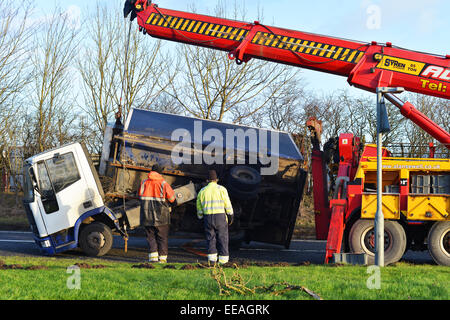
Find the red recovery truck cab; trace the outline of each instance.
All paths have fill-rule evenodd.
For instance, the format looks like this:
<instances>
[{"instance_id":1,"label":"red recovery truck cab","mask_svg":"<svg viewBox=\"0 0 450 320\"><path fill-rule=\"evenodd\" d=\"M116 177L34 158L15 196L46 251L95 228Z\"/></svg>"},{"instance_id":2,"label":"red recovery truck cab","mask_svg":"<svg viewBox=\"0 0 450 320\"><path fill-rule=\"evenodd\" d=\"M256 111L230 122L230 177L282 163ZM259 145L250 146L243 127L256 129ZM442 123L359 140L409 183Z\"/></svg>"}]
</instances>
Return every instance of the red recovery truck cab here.
<instances>
[{"instance_id":1,"label":"red recovery truck cab","mask_svg":"<svg viewBox=\"0 0 450 320\"><path fill-rule=\"evenodd\" d=\"M324 151L320 150L318 141L321 131L321 122L311 118L307 123L312 133L313 148L312 155L312 171L314 183L314 201L316 232L317 239L327 240L325 262L333 261L340 252L363 253L367 255L369 263L373 263L375 255L375 242L374 221L377 209L377 145L361 145L359 138L349 134L343 134L335 141L325 144ZM383 148L382 210L385 220L385 263L390 264L399 261L407 250L428 250L438 264L449 265L449 260L450 182L450 159L438 158L415 158L393 157L389 149ZM329 170L332 174L333 185L328 187ZM338 168L328 170L332 165ZM429 155L433 155L432 149ZM329 188L333 193L329 194Z\"/></svg>"},{"instance_id":2,"label":"red recovery truck cab","mask_svg":"<svg viewBox=\"0 0 450 320\"><path fill-rule=\"evenodd\" d=\"M257 21L250 23L160 8L148 0L126 0L124 10L125 17L131 14L131 20L137 19L140 31L153 37L227 52L229 58L241 64L254 59L258 59L295 66L346 77L350 85L374 93L380 88L402 88L407 91L443 98L450 99L450 55L436 55L399 48L390 43L362 42L291 30L265 25ZM373 160L374 146L367 146L361 154L360 139L350 134L344 134L339 139L336 155L338 168L334 193L329 201L324 153L320 149L320 139L313 141L313 171L317 233L318 239L327 239L326 263L344 249L356 252L364 252L372 257L373 229L365 228L359 239L360 247L351 241L357 226L373 221L371 210L365 208L366 201L373 200L369 187L376 165ZM391 218L403 228L396 230L407 240L401 240L395 254L386 253L386 263L396 262L409 244L427 243L433 257L439 264L450 265L450 251L449 193L446 183L448 179L448 159L439 160L427 159L389 159L389 150L384 150L384 161L397 168L383 168L386 178L383 182L383 187L398 187L398 195L391 198L398 206ZM412 121L444 146L450 149L450 134L419 111L409 102L404 102L392 93L385 93L384 97L397 107L404 116ZM387 215L387 239L393 240L385 245L388 249L396 243L399 237L389 238L390 215ZM431 181L429 189L419 194L417 182L422 180Z\"/></svg>"}]
</instances>

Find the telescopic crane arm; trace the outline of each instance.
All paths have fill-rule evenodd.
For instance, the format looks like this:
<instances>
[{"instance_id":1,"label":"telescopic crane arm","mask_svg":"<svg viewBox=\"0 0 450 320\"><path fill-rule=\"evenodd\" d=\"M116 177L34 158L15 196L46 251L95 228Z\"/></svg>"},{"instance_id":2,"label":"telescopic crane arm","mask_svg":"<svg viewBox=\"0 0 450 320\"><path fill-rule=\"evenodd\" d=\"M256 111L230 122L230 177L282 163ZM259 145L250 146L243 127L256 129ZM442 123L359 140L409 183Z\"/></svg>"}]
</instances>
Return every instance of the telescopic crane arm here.
<instances>
[{"instance_id":1,"label":"telescopic crane arm","mask_svg":"<svg viewBox=\"0 0 450 320\"><path fill-rule=\"evenodd\" d=\"M442 98L450 100L450 55L442 56L408 50L402 48L394 47L391 43L381 44L374 42L366 43L263 25L257 21L250 23L160 8L148 0L127 0L124 9L125 18L131 13L131 20L137 19L140 31L157 38L220 50L228 52L228 57L240 64L255 58L314 70L347 77L349 84L367 91L374 92L380 87L401 87L408 91ZM391 94L387 99L394 103L404 115L450 149L450 134L429 119L408 102L404 103Z\"/></svg>"}]
</instances>

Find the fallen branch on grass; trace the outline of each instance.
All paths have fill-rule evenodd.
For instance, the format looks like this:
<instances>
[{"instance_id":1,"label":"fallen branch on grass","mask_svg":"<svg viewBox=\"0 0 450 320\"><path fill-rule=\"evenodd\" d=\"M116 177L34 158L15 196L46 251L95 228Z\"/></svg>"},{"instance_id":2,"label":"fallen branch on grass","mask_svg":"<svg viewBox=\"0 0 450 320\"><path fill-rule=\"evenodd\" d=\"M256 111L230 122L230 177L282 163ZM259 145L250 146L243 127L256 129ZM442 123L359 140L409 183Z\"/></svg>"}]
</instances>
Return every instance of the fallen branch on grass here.
<instances>
[{"instance_id":1,"label":"fallen branch on grass","mask_svg":"<svg viewBox=\"0 0 450 320\"><path fill-rule=\"evenodd\" d=\"M233 274L228 280L223 268L219 266L215 266L215 267L211 269L211 275L216 281L219 287L219 295L227 295L227 296L231 295L233 291L238 293L242 295L250 294L254 294L256 290L246 287L249 281L245 282L241 275L238 272L239 269L237 265L235 265L236 270Z\"/></svg>"},{"instance_id":2,"label":"fallen branch on grass","mask_svg":"<svg viewBox=\"0 0 450 320\"><path fill-rule=\"evenodd\" d=\"M227 276L222 267L218 266L211 268L211 277L217 282L219 289L219 295L224 295L228 296L233 293L237 293L241 295L246 295L248 294L253 295L259 292L272 294L278 296L290 291L296 290L303 291L316 300L323 300L320 295L303 286L293 285L286 282L273 284L269 286L257 286L252 288L248 287L249 280L245 281L239 273L239 269L237 265L234 265L236 270L228 280ZM276 288L281 286L284 288L278 289Z\"/></svg>"}]
</instances>

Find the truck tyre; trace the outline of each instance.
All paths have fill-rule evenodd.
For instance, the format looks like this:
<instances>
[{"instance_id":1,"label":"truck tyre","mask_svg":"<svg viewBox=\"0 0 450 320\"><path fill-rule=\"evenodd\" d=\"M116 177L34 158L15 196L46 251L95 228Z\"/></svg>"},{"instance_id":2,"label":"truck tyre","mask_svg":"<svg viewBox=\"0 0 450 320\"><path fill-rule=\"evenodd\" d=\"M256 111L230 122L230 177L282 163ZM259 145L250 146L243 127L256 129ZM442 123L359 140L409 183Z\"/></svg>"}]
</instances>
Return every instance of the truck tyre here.
<instances>
[{"instance_id":1,"label":"truck tyre","mask_svg":"<svg viewBox=\"0 0 450 320\"><path fill-rule=\"evenodd\" d=\"M257 189L252 191L244 191L234 188L236 187L230 186L227 189L228 193L234 198L241 200L251 200L256 198L258 194L258 190Z\"/></svg>"},{"instance_id":2,"label":"truck tyre","mask_svg":"<svg viewBox=\"0 0 450 320\"><path fill-rule=\"evenodd\" d=\"M366 253L368 257L368 263L372 265L375 261L375 247L374 243L375 237L374 220L366 220L358 219L353 225L349 234L349 245L351 253ZM384 251L385 265L393 264L399 261L405 252L407 243L406 234L402 226L398 223L394 221L390 221L386 220L384 224L384 238L385 242L384 247Z\"/></svg>"},{"instance_id":3,"label":"truck tyre","mask_svg":"<svg viewBox=\"0 0 450 320\"><path fill-rule=\"evenodd\" d=\"M261 181L261 177L260 173L256 170L250 167L244 166L236 166L230 169L230 179L229 184L232 189L247 192L252 192L256 191Z\"/></svg>"},{"instance_id":4,"label":"truck tyre","mask_svg":"<svg viewBox=\"0 0 450 320\"><path fill-rule=\"evenodd\" d=\"M244 242L245 236L245 231L241 231L239 232L230 232L229 237L229 248L233 250L237 250L241 248L242 243Z\"/></svg>"},{"instance_id":5,"label":"truck tyre","mask_svg":"<svg viewBox=\"0 0 450 320\"><path fill-rule=\"evenodd\" d=\"M431 255L434 260L437 264L446 266L450 266L450 221L444 221L442 222L436 222L430 230L428 237L428 248Z\"/></svg>"},{"instance_id":6,"label":"truck tyre","mask_svg":"<svg viewBox=\"0 0 450 320\"><path fill-rule=\"evenodd\" d=\"M83 252L90 256L102 256L109 252L112 246L113 242L113 237L111 229L103 223L99 222L93 222L82 229L80 233L79 240L79 245Z\"/></svg>"}]
</instances>

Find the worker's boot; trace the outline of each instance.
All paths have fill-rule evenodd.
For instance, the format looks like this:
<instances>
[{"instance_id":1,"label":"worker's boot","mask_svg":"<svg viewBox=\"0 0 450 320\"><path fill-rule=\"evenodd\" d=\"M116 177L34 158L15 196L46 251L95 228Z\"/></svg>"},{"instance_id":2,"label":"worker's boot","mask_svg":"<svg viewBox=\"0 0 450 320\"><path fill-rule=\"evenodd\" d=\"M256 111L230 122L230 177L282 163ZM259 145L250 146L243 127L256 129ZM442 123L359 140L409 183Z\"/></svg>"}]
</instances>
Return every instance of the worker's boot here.
<instances>
[{"instance_id":1,"label":"worker's boot","mask_svg":"<svg viewBox=\"0 0 450 320\"><path fill-rule=\"evenodd\" d=\"M215 266L217 262L217 253L215 254L208 254L208 265L211 266Z\"/></svg>"},{"instance_id":2,"label":"worker's boot","mask_svg":"<svg viewBox=\"0 0 450 320\"><path fill-rule=\"evenodd\" d=\"M218 260L220 265L221 265L225 264L229 262L229 256L219 256L219 259Z\"/></svg>"},{"instance_id":3,"label":"worker's boot","mask_svg":"<svg viewBox=\"0 0 450 320\"><path fill-rule=\"evenodd\" d=\"M158 262L159 260L159 256L158 252L153 252L149 254L149 262Z\"/></svg>"}]
</instances>

